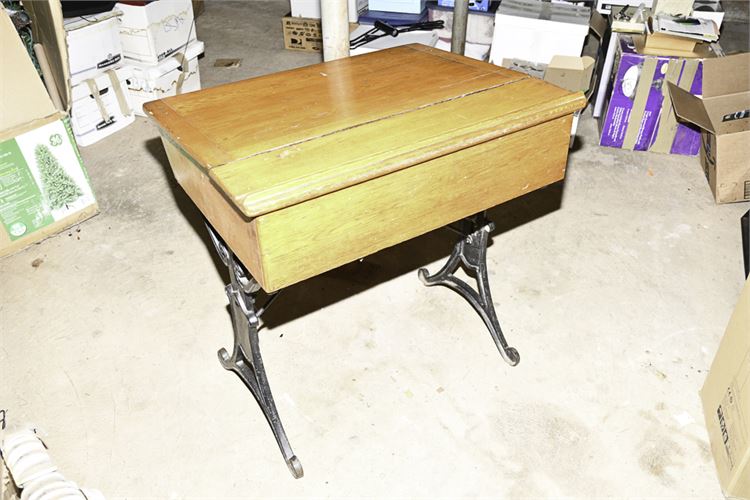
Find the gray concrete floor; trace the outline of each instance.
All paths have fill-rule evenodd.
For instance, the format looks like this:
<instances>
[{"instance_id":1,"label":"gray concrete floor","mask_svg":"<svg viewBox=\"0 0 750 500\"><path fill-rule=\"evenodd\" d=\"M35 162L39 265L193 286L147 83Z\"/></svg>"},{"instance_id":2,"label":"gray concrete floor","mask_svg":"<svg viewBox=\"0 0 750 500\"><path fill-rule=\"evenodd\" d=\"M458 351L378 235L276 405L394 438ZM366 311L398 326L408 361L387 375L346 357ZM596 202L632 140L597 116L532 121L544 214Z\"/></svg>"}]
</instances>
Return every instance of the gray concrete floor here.
<instances>
[{"instance_id":1,"label":"gray concrete floor","mask_svg":"<svg viewBox=\"0 0 750 500\"><path fill-rule=\"evenodd\" d=\"M571 153L567 181L492 210L499 227L488 253L493 294L508 337L521 353L521 364L512 369L501 360L481 322L465 302L444 288L424 288L417 279L418 266L438 267L453 244L450 233L440 230L288 289L269 312L261 340L271 384L292 444L305 468L305 479L292 480L259 409L240 381L219 366L215 350L232 342L223 287L226 277L216 265L197 212L172 177L154 127L144 119L82 152L100 203L101 215L0 262L0 405L10 426L32 423L45 430L51 453L67 477L115 498L252 497L623 497L722 498L708 445L698 393L742 285L739 217L748 204L715 206L697 159L598 148L595 123L587 116L581 124L579 147ZM197 28L207 47L201 66L204 87L315 62L318 56L283 51L279 20L287 8L284 2L209 2ZM240 69L212 68L215 58L243 57Z\"/></svg>"}]
</instances>

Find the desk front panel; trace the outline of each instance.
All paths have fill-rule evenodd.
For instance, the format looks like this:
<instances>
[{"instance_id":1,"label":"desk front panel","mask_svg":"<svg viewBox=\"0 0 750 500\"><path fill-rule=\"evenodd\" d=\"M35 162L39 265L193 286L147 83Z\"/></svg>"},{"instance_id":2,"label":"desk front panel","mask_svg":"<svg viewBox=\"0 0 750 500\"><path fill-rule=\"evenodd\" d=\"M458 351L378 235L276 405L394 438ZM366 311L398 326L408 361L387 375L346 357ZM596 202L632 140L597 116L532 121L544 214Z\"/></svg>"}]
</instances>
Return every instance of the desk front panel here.
<instances>
[{"instance_id":1,"label":"desk front panel","mask_svg":"<svg viewBox=\"0 0 750 500\"><path fill-rule=\"evenodd\" d=\"M563 179L566 165L572 115L568 115L368 181L248 220L236 208L218 189L203 171L168 140L164 142L175 177L204 215L267 292L272 292L407 240Z\"/></svg>"}]
</instances>

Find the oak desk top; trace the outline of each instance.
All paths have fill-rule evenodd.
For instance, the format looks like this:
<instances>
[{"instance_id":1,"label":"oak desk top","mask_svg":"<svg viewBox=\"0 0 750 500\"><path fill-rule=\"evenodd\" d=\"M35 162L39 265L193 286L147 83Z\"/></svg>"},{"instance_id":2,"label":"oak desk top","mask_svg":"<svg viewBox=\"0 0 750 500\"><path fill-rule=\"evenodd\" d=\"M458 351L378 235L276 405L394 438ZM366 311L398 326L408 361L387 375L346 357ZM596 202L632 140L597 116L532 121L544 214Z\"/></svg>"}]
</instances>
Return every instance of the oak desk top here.
<instances>
[{"instance_id":1,"label":"oak desk top","mask_svg":"<svg viewBox=\"0 0 750 500\"><path fill-rule=\"evenodd\" d=\"M250 79L148 103L144 107L160 127L162 135L201 168L245 217L253 218L527 128L572 113L585 105L584 95L569 92L520 73L420 45L415 44Z\"/></svg>"}]
</instances>

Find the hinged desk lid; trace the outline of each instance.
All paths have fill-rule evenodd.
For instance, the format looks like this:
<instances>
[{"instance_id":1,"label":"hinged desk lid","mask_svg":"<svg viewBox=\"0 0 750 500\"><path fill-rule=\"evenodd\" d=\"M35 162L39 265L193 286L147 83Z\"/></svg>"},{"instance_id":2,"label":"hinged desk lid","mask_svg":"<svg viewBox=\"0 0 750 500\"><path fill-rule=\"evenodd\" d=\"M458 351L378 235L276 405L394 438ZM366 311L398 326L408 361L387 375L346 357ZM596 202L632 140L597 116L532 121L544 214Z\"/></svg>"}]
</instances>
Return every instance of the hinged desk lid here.
<instances>
[{"instance_id":1,"label":"hinged desk lid","mask_svg":"<svg viewBox=\"0 0 750 500\"><path fill-rule=\"evenodd\" d=\"M585 97L500 67L418 45L409 45L224 85L148 103L144 108L156 120L164 135L194 160L247 217L254 217L313 198L570 113L585 106Z\"/></svg>"}]
</instances>

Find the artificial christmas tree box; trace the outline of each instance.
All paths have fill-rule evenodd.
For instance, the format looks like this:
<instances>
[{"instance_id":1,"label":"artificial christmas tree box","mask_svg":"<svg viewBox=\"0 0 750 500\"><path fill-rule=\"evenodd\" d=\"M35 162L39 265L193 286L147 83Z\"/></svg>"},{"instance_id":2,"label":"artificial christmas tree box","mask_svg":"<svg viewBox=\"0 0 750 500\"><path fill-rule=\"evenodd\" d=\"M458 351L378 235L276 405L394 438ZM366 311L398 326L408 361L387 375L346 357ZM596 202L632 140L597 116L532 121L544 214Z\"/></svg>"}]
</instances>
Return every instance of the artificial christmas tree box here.
<instances>
[{"instance_id":1,"label":"artificial christmas tree box","mask_svg":"<svg viewBox=\"0 0 750 500\"><path fill-rule=\"evenodd\" d=\"M65 114L55 108L7 14L0 8L0 46L3 50L3 65L14 69L0 73L0 256L8 255L44 238L61 231L96 214L98 209L87 175L83 166Z\"/></svg>"}]
</instances>

